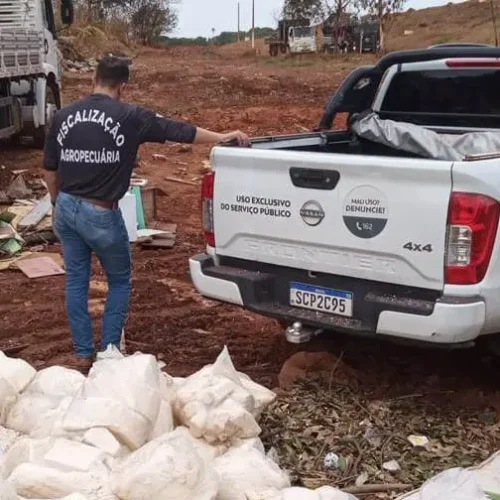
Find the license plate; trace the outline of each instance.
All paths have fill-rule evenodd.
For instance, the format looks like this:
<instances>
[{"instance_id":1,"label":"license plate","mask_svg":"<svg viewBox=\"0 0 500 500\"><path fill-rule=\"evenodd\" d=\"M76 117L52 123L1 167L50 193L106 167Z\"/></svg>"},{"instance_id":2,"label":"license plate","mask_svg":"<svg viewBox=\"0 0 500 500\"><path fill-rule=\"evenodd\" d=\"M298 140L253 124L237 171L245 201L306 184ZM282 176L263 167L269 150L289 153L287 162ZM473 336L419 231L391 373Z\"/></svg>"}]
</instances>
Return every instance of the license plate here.
<instances>
[{"instance_id":1,"label":"license plate","mask_svg":"<svg viewBox=\"0 0 500 500\"><path fill-rule=\"evenodd\" d=\"M342 291L300 283L292 282L290 285L290 305L296 307L332 314L348 317L352 317L353 299L353 294L350 292Z\"/></svg>"}]
</instances>

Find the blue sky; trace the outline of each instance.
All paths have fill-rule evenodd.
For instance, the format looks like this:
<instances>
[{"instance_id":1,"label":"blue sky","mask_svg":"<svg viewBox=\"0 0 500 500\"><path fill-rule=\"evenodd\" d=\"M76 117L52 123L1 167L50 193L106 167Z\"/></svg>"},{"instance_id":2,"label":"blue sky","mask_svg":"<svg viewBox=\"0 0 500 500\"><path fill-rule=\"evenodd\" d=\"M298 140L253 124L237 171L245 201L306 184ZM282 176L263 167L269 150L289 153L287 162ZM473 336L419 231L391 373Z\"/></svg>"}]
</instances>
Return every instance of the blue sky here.
<instances>
[{"instance_id":1,"label":"blue sky","mask_svg":"<svg viewBox=\"0 0 500 500\"><path fill-rule=\"evenodd\" d=\"M179 26L174 35L187 37L200 36L211 36L212 28L218 33L222 31L236 31L237 21L237 6L238 0L179 0L178 10L179 14ZM282 0L256 0L256 26L274 26L282 4ZM252 0L240 0L241 6L241 24L242 30L251 28L251 10ZM451 0L408 0L407 8L411 7L416 9L447 4Z\"/></svg>"}]
</instances>

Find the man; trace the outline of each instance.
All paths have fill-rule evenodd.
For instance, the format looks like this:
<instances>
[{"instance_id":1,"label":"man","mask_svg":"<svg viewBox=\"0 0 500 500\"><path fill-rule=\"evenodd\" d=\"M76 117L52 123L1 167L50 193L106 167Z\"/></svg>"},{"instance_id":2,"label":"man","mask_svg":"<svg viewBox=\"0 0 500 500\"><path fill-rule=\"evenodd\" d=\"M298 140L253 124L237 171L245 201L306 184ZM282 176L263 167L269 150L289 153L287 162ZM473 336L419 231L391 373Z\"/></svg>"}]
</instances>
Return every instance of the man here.
<instances>
[{"instance_id":1,"label":"man","mask_svg":"<svg viewBox=\"0 0 500 500\"><path fill-rule=\"evenodd\" d=\"M88 309L88 299L92 251L96 254L107 276L109 289L103 320L101 351L112 345L119 347L122 330L127 317L131 287L131 260L129 240L118 202L127 192L140 145L147 142L164 143L168 141L181 143L210 144L227 141L236 141L243 146L248 146L248 137L240 132L219 134L184 123L167 119L146 109L120 102L129 78L129 65L117 57L106 57L98 64L92 95L63 109L56 114L46 141L44 167L46 180L54 208L54 229L62 243L66 272L66 303L75 352L74 367L86 374L92 366L94 354L92 324Z\"/></svg>"}]
</instances>

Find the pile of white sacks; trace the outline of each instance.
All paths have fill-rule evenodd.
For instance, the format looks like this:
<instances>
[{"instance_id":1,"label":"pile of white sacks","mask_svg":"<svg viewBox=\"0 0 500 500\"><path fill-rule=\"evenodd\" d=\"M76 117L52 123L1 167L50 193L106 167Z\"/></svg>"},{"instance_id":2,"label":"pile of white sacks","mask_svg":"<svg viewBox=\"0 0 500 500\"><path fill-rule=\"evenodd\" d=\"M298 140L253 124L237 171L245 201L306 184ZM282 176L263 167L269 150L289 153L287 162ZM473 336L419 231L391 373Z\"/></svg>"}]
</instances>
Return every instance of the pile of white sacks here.
<instances>
[{"instance_id":1,"label":"pile of white sacks","mask_svg":"<svg viewBox=\"0 0 500 500\"><path fill-rule=\"evenodd\" d=\"M225 348L215 363L184 379L175 379L164 374L154 356L139 353L125 358L117 351L109 351L94 366L87 379L77 372L60 367L49 368L38 372L22 360L8 358L0 352L0 500L44 499L95 500L353 500L351 496L329 487L313 491L301 488L291 488L288 476L266 453L259 437L261 430L257 422L262 411L273 401L275 394L236 371Z\"/></svg>"}]
</instances>

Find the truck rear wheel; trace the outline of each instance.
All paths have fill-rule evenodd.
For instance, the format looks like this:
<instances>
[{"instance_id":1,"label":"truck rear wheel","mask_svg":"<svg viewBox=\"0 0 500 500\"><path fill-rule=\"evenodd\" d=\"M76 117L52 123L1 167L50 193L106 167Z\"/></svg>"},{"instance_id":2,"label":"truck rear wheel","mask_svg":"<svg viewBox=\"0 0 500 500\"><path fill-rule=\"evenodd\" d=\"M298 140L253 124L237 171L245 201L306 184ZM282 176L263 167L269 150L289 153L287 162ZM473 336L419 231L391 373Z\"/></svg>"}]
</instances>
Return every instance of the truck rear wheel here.
<instances>
[{"instance_id":1,"label":"truck rear wheel","mask_svg":"<svg viewBox=\"0 0 500 500\"><path fill-rule=\"evenodd\" d=\"M286 45L282 45L280 48L280 50L282 54L286 54L288 50L288 49Z\"/></svg>"},{"instance_id":2,"label":"truck rear wheel","mask_svg":"<svg viewBox=\"0 0 500 500\"><path fill-rule=\"evenodd\" d=\"M33 132L34 147L40 149L44 147L46 137L50 129L55 111L60 108L60 99L59 92L55 83L51 81L49 81L46 86L45 103L44 114L45 112L45 125L35 128Z\"/></svg>"},{"instance_id":3,"label":"truck rear wheel","mask_svg":"<svg viewBox=\"0 0 500 500\"><path fill-rule=\"evenodd\" d=\"M279 50L278 46L276 45L270 45L270 50L269 50L271 58L272 57L274 57L278 56Z\"/></svg>"}]
</instances>

